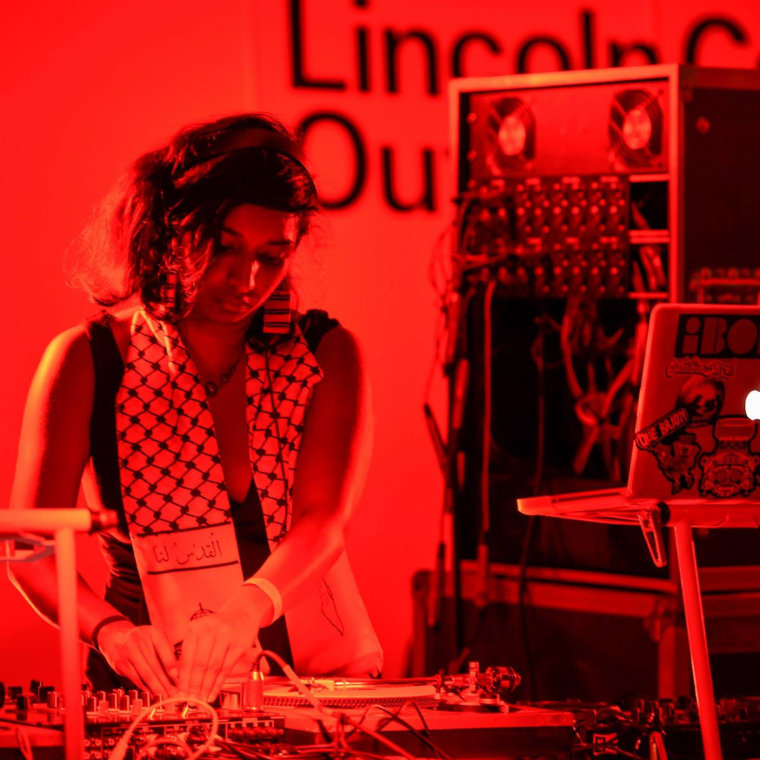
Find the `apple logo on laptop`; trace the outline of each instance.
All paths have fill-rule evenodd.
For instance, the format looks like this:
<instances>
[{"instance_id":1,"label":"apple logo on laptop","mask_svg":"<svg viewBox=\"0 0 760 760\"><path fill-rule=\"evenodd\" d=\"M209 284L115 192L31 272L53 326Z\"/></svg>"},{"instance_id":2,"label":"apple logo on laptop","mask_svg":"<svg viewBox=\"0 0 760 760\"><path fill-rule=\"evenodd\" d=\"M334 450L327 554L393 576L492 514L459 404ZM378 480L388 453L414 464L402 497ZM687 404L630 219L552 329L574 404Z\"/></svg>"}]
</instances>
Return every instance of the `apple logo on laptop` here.
<instances>
[{"instance_id":1,"label":"apple logo on laptop","mask_svg":"<svg viewBox=\"0 0 760 760\"><path fill-rule=\"evenodd\" d=\"M760 390L755 389L750 391L745 398L745 412L747 417L751 420L760 420Z\"/></svg>"}]
</instances>

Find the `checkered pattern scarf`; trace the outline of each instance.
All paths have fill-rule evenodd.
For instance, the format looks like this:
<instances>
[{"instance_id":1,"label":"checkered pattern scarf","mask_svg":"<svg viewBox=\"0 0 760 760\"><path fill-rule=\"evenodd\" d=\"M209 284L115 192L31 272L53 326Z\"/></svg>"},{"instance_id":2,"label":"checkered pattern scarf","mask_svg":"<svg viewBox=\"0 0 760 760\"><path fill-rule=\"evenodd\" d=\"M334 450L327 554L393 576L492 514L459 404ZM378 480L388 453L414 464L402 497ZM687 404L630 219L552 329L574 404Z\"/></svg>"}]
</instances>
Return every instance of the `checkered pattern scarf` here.
<instances>
[{"instance_id":1,"label":"checkered pattern scarf","mask_svg":"<svg viewBox=\"0 0 760 760\"><path fill-rule=\"evenodd\" d=\"M141 310L134 314L132 336L122 384L116 399L118 442L125 512L131 535L143 535L165 530L181 530L218 524L230 520L230 507L207 398L193 362L173 325L154 320ZM247 418L254 478L260 496L270 543L275 545L285 534L290 524L292 479L303 427L303 418L312 386L321 379L321 371L301 334L279 345L266 355L247 348Z\"/></svg>"},{"instance_id":2,"label":"checkered pattern scarf","mask_svg":"<svg viewBox=\"0 0 760 760\"><path fill-rule=\"evenodd\" d=\"M195 615L217 608L242 579L229 502L210 409L198 372L174 325L155 320L142 309L134 314L123 380L116 397L117 440L124 510L152 622L161 625L173 641L181 641L188 621ZM260 497L270 548L276 546L290 526L293 475L303 429L304 414L313 386L323 375L299 330L293 338L280 343L264 354L248 346L246 390L248 427L253 478Z\"/></svg>"}]
</instances>

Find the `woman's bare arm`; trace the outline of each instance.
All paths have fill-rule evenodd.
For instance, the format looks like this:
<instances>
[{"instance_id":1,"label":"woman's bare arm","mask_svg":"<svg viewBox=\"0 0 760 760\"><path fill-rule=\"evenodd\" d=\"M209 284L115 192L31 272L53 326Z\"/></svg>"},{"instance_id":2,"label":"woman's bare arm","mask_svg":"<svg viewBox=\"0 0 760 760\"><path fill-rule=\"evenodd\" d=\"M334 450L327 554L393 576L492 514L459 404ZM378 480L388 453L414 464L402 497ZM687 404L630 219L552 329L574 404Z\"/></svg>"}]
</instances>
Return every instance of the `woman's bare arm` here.
<instances>
[{"instance_id":1,"label":"woman's bare arm","mask_svg":"<svg viewBox=\"0 0 760 760\"><path fill-rule=\"evenodd\" d=\"M319 580L344 548L344 531L365 480L371 445L371 415L368 386L359 348L353 334L340 326L330 331L323 339L317 351L317 358L325 377L315 388L305 418L302 442L296 469L293 496L292 528L257 574L271 581L282 594L285 609L295 604L314 589L314 582Z\"/></svg>"},{"instance_id":2,"label":"woman's bare arm","mask_svg":"<svg viewBox=\"0 0 760 760\"><path fill-rule=\"evenodd\" d=\"M47 348L32 383L25 408L11 503L11 508L70 508L76 506L81 477L90 454L89 432L94 390L94 372L89 342L83 328L70 329L56 337ZM42 616L53 624L57 621L59 604L54 557L48 557L36 562L10 564L9 571L12 582ZM118 614L117 610L96 593L80 575L77 588L78 619L81 639L91 644L93 630L104 619ZM150 671L160 670L156 676L139 677L131 663L119 671L157 693L169 693L174 687L161 669L152 664ZM126 620L101 628L99 642L103 651L105 641L118 635L144 638L153 632L133 634L134 626ZM173 652L159 641L156 647L173 660ZM126 649L137 650L138 644L126 644ZM139 665L143 672L149 666Z\"/></svg>"}]
</instances>

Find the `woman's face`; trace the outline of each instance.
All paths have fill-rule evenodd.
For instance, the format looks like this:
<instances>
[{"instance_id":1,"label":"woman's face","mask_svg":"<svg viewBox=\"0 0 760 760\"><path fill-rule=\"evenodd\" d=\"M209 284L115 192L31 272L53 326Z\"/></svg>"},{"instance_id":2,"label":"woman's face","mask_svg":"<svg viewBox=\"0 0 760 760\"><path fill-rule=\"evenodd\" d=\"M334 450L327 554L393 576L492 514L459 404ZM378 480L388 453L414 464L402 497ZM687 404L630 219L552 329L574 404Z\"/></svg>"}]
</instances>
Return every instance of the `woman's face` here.
<instances>
[{"instance_id":1,"label":"woman's face","mask_svg":"<svg viewBox=\"0 0 760 760\"><path fill-rule=\"evenodd\" d=\"M202 277L190 318L229 324L250 321L253 315L287 274L291 257L297 247L298 235L298 219L296 215L251 204L242 204L231 209L223 221L218 249Z\"/></svg>"}]
</instances>

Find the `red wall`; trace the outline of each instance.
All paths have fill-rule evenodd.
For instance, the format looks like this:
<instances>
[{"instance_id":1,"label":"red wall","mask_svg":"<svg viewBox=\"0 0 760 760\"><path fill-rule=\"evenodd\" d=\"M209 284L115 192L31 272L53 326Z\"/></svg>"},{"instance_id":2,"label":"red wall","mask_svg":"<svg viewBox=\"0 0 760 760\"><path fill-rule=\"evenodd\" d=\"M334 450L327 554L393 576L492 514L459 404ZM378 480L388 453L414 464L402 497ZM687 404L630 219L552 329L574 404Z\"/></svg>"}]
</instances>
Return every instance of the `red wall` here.
<instances>
[{"instance_id":1,"label":"red wall","mask_svg":"<svg viewBox=\"0 0 760 760\"><path fill-rule=\"evenodd\" d=\"M304 0L300 3L234 0L109 3L80 0L63 5L46 0L3 20L0 64L4 89L2 197L5 275L0 282L5 328L1 332L3 364L0 505L9 495L24 396L38 358L50 337L92 312L83 296L63 286L62 256L99 198L126 163L186 123L240 110L268 110L294 125L316 113L331 112L333 121L319 121L308 133L307 150L327 198L344 197L356 170L356 155L346 124L359 134L367 170L357 198L345 208L328 212L304 256L305 305L322 304L358 334L364 346L374 388L376 420L375 455L365 495L352 527L349 546L360 584L386 649L386 676L400 675L411 638L411 574L432 564L441 510L441 482L421 413L436 331L436 296L427 277L434 241L451 220L446 86L457 41L466 33L489 34L490 45L474 42L463 59L464 71L475 76L515 73L522 50L529 70L558 69L563 54L572 68L609 65L612 45L646 44L662 62L684 60L690 35L701 21L714 19L694 48L699 64L756 67L760 56L760 6L753 0L739 0L726 7L701 0L669 0L637 6L613 2L463 3L458 0ZM32 677L58 682L55 631L38 620L4 578L0 580L0 602L5 624L0 627L1 681L20 682ZM423 153L428 150L433 174L428 204L405 212L390 207L383 190L382 148L390 149L398 199L409 204L423 197ZM417 39L401 44L396 62L397 92L389 92L387 38L414 30L425 36L434 52L436 92L431 92L426 51ZM294 83L293 7L302 9L302 77ZM97 583L102 576L92 542L84 539L81 559ZM442 383L436 373L432 399L442 420ZM312 86L325 78L343 87ZM551 37L553 45L531 42L534 37ZM366 43L366 58L359 53L359 39ZM638 53L626 62L643 63Z\"/></svg>"}]
</instances>

